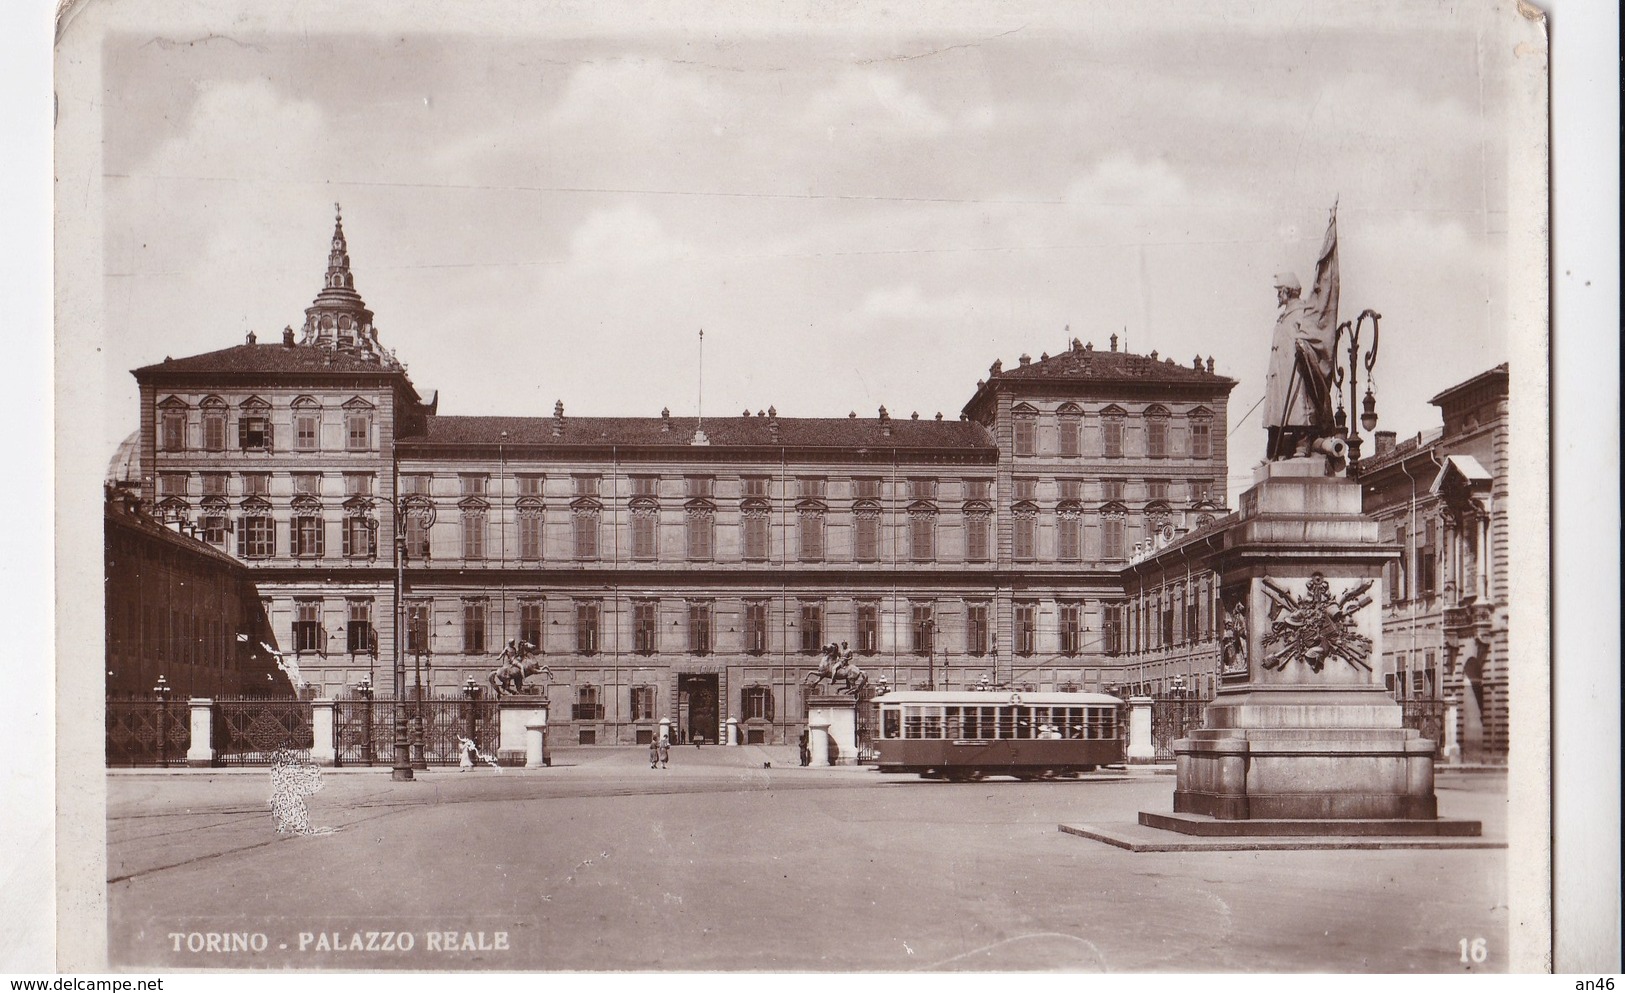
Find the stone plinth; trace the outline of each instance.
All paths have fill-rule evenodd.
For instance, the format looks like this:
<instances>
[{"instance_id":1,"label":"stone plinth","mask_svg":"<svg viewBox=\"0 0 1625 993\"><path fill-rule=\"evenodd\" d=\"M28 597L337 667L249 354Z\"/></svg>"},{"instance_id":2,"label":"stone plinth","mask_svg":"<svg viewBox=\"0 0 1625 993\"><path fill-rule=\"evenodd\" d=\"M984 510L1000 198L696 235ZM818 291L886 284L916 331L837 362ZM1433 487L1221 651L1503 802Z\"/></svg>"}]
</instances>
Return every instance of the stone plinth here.
<instances>
[{"instance_id":1,"label":"stone plinth","mask_svg":"<svg viewBox=\"0 0 1625 993\"><path fill-rule=\"evenodd\" d=\"M550 758L546 752L545 730L548 716L548 702L546 697L509 696L499 699L499 718L497 760L500 765L530 767L531 747L531 728L535 727L540 740L539 765L550 765Z\"/></svg>"},{"instance_id":2,"label":"stone plinth","mask_svg":"<svg viewBox=\"0 0 1625 993\"><path fill-rule=\"evenodd\" d=\"M808 698L808 721L811 734L812 765L852 765L857 763L856 702L854 698L841 695L821 695ZM818 748L820 728L828 742L827 750ZM818 761L822 750L827 756L826 761Z\"/></svg>"},{"instance_id":3,"label":"stone plinth","mask_svg":"<svg viewBox=\"0 0 1625 993\"><path fill-rule=\"evenodd\" d=\"M1433 743L1404 727L1401 707L1383 690L1381 668L1382 573L1398 550L1379 541L1376 523L1362 515L1359 483L1329 474L1323 456L1267 463L1240 502L1240 512L1223 532L1216 560L1226 632L1219 694L1207 709L1203 727L1173 744L1177 763L1173 814L1142 812L1141 824L1183 833L1218 836L1478 834L1477 822L1438 822L1433 776Z\"/></svg>"}]
</instances>

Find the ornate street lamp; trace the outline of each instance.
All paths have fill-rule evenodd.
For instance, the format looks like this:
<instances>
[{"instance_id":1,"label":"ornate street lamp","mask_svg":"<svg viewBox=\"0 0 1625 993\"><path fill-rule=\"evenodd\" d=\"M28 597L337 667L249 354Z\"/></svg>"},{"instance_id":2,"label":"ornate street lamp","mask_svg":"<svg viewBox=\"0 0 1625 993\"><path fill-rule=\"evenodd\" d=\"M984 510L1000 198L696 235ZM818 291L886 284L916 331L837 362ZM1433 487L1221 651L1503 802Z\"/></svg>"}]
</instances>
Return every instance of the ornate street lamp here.
<instances>
[{"instance_id":1,"label":"ornate street lamp","mask_svg":"<svg viewBox=\"0 0 1625 993\"><path fill-rule=\"evenodd\" d=\"M405 530L408 519L414 519L425 532L435 521L435 509L432 501L422 495L409 495L388 501L393 512L394 534L394 584L393 689L394 699L392 780L409 781L414 778L409 743L406 701L405 646L403 634L406 629L404 613L404 566L408 556ZM375 535L378 526L376 521L369 520L368 527ZM397 465L395 482L398 494L399 474Z\"/></svg>"},{"instance_id":2,"label":"ornate street lamp","mask_svg":"<svg viewBox=\"0 0 1625 993\"><path fill-rule=\"evenodd\" d=\"M476 733L476 723L477 701L481 691L471 675L465 679L462 689L462 693L468 702L467 709L467 737L469 741L477 742Z\"/></svg>"},{"instance_id":3,"label":"ornate street lamp","mask_svg":"<svg viewBox=\"0 0 1625 993\"><path fill-rule=\"evenodd\" d=\"M366 764L370 766L375 763L375 752L373 736L373 699L375 691L370 674L363 677L361 682L357 684L355 688L357 695L361 697L364 702L363 710L364 724L364 751Z\"/></svg>"},{"instance_id":4,"label":"ornate street lamp","mask_svg":"<svg viewBox=\"0 0 1625 993\"><path fill-rule=\"evenodd\" d=\"M1373 369L1380 341L1380 314L1367 308L1353 321L1345 321L1337 327L1333 344L1333 357L1337 363L1334 378L1338 396L1334 420L1338 432L1346 436L1348 451L1347 459L1352 473L1359 462L1362 440L1359 431L1350 429L1344 401L1346 387L1347 407L1352 410L1358 391L1359 367L1363 365L1366 373L1367 388L1360 403L1359 427L1368 433L1374 431L1378 420L1375 397L1372 388L1374 384ZM1371 321L1371 348L1361 357L1360 352L1361 332L1367 319ZM1346 362L1337 356L1338 344L1347 336Z\"/></svg>"},{"instance_id":5,"label":"ornate street lamp","mask_svg":"<svg viewBox=\"0 0 1625 993\"><path fill-rule=\"evenodd\" d=\"M158 746L161 763L164 768L169 767L167 740L168 721L167 712L167 702L171 692L171 688L161 673L153 690L159 701Z\"/></svg>"}]
</instances>

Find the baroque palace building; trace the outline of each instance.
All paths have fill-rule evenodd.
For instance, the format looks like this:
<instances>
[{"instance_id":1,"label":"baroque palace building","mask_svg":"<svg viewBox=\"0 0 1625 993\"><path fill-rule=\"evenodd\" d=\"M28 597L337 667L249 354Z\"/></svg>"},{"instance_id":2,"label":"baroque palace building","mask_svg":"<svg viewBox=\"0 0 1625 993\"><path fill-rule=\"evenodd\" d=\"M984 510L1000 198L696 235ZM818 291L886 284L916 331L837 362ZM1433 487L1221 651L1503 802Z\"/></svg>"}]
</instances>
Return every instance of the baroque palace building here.
<instances>
[{"instance_id":1,"label":"baroque palace building","mask_svg":"<svg viewBox=\"0 0 1625 993\"><path fill-rule=\"evenodd\" d=\"M1211 574L1189 567L1149 588L1133 561L1196 534L1225 514L1227 400L1236 381L1214 372L1212 358L1187 365L1072 340L1062 353L992 367L955 420L893 415L789 418L772 409L717 419L568 416L561 401L549 417L446 416L416 390L355 288L342 223L336 221L325 280L297 332L137 368L141 424L123 461L145 507L247 565L260 596L265 630L320 695L345 696L365 679L388 693L395 642L395 527L403 526L403 638L409 684L444 694L486 676L508 639L536 645L550 669L548 692L559 742L630 742L668 716L683 739L717 741L726 718L738 717L751 741L793 742L804 722L802 681L826 643L846 643L873 680L897 687L982 685L1146 691L1180 685L1211 691L1217 594ZM220 624L201 632L223 643L198 653L214 659L237 633Z\"/></svg>"}]
</instances>

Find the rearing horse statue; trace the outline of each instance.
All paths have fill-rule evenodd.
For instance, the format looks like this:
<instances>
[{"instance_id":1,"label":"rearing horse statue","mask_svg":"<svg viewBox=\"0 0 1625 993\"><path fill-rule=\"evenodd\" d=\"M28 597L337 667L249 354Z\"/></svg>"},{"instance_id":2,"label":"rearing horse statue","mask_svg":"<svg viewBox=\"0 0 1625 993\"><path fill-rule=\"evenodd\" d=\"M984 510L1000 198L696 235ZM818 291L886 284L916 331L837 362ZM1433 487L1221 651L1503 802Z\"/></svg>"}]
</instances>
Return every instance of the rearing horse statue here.
<instances>
[{"instance_id":1,"label":"rearing horse statue","mask_svg":"<svg viewBox=\"0 0 1625 993\"><path fill-rule=\"evenodd\" d=\"M823 649L823 659L819 668L808 672L803 680L803 687L810 688L828 678L832 689L836 688L856 698L867 688L868 678L864 671L852 661L853 653L849 650L843 654L841 644L831 643ZM837 688L838 682L845 685Z\"/></svg>"},{"instance_id":2,"label":"rearing horse statue","mask_svg":"<svg viewBox=\"0 0 1625 993\"><path fill-rule=\"evenodd\" d=\"M488 674L487 682L495 696L499 698L504 695L526 693L524 680L531 675L546 674L543 683L544 687L551 675L550 667L531 657L537 648L529 643L510 640L500 657L498 666Z\"/></svg>"}]
</instances>

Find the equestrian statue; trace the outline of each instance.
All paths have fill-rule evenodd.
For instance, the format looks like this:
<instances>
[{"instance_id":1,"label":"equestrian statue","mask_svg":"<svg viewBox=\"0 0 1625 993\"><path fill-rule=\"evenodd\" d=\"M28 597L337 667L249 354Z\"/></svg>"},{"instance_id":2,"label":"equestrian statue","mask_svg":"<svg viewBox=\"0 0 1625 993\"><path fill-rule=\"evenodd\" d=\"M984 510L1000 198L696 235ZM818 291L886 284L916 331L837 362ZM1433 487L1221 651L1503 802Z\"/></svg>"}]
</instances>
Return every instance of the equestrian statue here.
<instances>
[{"instance_id":1,"label":"equestrian statue","mask_svg":"<svg viewBox=\"0 0 1625 993\"><path fill-rule=\"evenodd\" d=\"M856 698L860 697L868 685L868 678L864 671L852 661L853 653L849 650L843 651L845 644L832 643L822 649L823 658L819 668L808 672L802 682L804 688L811 688L828 678L832 690L838 689Z\"/></svg>"},{"instance_id":2,"label":"equestrian statue","mask_svg":"<svg viewBox=\"0 0 1625 993\"><path fill-rule=\"evenodd\" d=\"M550 668L534 657L537 652L536 647L527 642L520 642L510 639L500 656L498 666L487 675L487 682L495 696L526 694L525 678L534 675L543 675L542 686L546 686L551 674Z\"/></svg>"}]
</instances>

